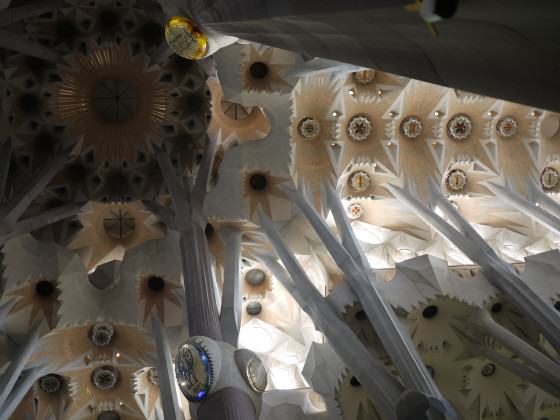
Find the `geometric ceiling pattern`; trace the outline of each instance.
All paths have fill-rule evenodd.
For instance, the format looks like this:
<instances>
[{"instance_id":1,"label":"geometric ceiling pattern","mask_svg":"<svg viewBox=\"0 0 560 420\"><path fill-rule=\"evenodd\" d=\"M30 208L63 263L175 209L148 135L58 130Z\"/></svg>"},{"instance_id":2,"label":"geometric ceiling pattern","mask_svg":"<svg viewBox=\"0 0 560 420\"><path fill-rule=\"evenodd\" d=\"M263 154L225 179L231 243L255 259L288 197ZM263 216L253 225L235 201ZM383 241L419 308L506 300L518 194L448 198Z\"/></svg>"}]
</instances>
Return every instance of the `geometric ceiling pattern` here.
<instances>
[{"instance_id":1,"label":"geometric ceiling pattern","mask_svg":"<svg viewBox=\"0 0 560 420\"><path fill-rule=\"evenodd\" d=\"M550 111L383 72L234 39L199 63L174 55L164 37L165 13L156 1L68 1L31 7L14 2L0 14L13 13L0 31L16 38L0 49L0 189L2 202L0 304L0 410L11 419L124 419L221 418L207 409L210 404L189 399L175 373L185 341L207 357L209 401L225 389L242 390L256 419L388 419L382 392L372 393L370 377L379 372L378 387L399 390L393 403L397 418L524 419L560 419L559 349L550 332L499 279L514 278L547 310L552 324L560 306L560 114ZM426 418L398 410L416 408L404 368L390 345L411 356L439 394L429 402L448 403L456 417L439 406ZM357 274L364 290L374 290L405 339L393 342L381 317L372 319L367 301L352 278ZM217 313L221 337L195 337L191 314ZM193 284L198 275L209 283L202 300ZM263 390L259 386L254 360L265 368ZM362 368L373 359L376 372Z\"/></svg>"}]
</instances>

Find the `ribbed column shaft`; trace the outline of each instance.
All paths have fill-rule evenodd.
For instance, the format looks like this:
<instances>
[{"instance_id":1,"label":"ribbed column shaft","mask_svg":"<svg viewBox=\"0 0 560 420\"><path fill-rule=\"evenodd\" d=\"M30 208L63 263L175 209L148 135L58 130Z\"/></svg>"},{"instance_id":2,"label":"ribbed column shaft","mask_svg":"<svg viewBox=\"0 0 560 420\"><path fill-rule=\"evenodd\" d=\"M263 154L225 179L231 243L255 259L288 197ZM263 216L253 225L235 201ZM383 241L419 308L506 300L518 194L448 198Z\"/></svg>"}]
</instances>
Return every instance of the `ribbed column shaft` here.
<instances>
[{"instance_id":1,"label":"ribbed column shaft","mask_svg":"<svg viewBox=\"0 0 560 420\"><path fill-rule=\"evenodd\" d=\"M220 325L212 273L210 263L208 245L204 230L200 224L192 223L189 229L181 232L180 245L182 257L182 268L184 279L187 319L190 336L202 335L215 340L221 341Z\"/></svg>"},{"instance_id":2,"label":"ribbed column shaft","mask_svg":"<svg viewBox=\"0 0 560 420\"><path fill-rule=\"evenodd\" d=\"M256 420L257 418L254 405L249 396L244 392L236 388L231 387L227 387L221 389L207 398L200 406L198 410L198 418L201 420Z\"/></svg>"}]
</instances>

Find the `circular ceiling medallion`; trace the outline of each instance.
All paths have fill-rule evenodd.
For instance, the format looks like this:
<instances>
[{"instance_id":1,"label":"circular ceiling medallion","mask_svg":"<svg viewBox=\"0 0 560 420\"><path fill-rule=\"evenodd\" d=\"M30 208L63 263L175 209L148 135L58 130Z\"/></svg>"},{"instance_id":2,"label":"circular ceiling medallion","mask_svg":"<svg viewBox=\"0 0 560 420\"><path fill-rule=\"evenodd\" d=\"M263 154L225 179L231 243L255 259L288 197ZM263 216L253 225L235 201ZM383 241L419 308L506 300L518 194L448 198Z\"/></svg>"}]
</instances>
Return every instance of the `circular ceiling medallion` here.
<instances>
[{"instance_id":1,"label":"circular ceiling medallion","mask_svg":"<svg viewBox=\"0 0 560 420\"><path fill-rule=\"evenodd\" d=\"M512 117L505 117L497 122L496 129L499 136L505 138L509 138L513 136L517 131L518 127L518 123L516 119Z\"/></svg>"},{"instance_id":2,"label":"circular ceiling medallion","mask_svg":"<svg viewBox=\"0 0 560 420\"><path fill-rule=\"evenodd\" d=\"M97 81L92 99L92 104L93 108L100 117L110 122L117 122L129 120L136 111L137 107L137 96L134 88L130 82L126 80L110 79Z\"/></svg>"},{"instance_id":3,"label":"circular ceiling medallion","mask_svg":"<svg viewBox=\"0 0 560 420\"><path fill-rule=\"evenodd\" d=\"M256 301L252 301L247 304L246 309L247 314L253 316L259 315L262 311L262 305L260 302Z\"/></svg>"},{"instance_id":4,"label":"circular ceiling medallion","mask_svg":"<svg viewBox=\"0 0 560 420\"><path fill-rule=\"evenodd\" d=\"M559 132L560 128L560 120L558 116L552 115L546 115L542 120L540 126L540 130L543 137L547 138L551 138L555 136Z\"/></svg>"},{"instance_id":5,"label":"circular ceiling medallion","mask_svg":"<svg viewBox=\"0 0 560 420\"><path fill-rule=\"evenodd\" d=\"M467 184L467 177L466 173L462 170L458 169L453 169L447 173L445 179L445 183L447 187L455 191L459 191L463 189Z\"/></svg>"},{"instance_id":6,"label":"circular ceiling medallion","mask_svg":"<svg viewBox=\"0 0 560 420\"><path fill-rule=\"evenodd\" d=\"M120 377L119 371L115 368L111 366L104 366L94 369L91 377L91 381L95 387L99 390L104 391L109 391L114 389L119 381Z\"/></svg>"},{"instance_id":7,"label":"circular ceiling medallion","mask_svg":"<svg viewBox=\"0 0 560 420\"><path fill-rule=\"evenodd\" d=\"M267 372L262 362L256 354L249 350L245 349L235 350L234 356L236 363L247 384L257 393L262 393L265 391L267 384Z\"/></svg>"},{"instance_id":8,"label":"circular ceiling medallion","mask_svg":"<svg viewBox=\"0 0 560 420\"><path fill-rule=\"evenodd\" d=\"M179 348L175 362L175 370L178 383L183 394L190 402L197 402L203 400L208 394L211 388L212 378L212 371L208 355L200 345L190 342L184 344Z\"/></svg>"},{"instance_id":9,"label":"circular ceiling medallion","mask_svg":"<svg viewBox=\"0 0 560 420\"><path fill-rule=\"evenodd\" d=\"M113 411L104 411L98 415L97 420L120 420L120 418L121 418L119 414Z\"/></svg>"},{"instance_id":10,"label":"circular ceiling medallion","mask_svg":"<svg viewBox=\"0 0 560 420\"><path fill-rule=\"evenodd\" d=\"M148 376L148 380L151 384L155 386L159 386L160 384L160 380L158 370L155 368L153 367L149 369L147 376Z\"/></svg>"},{"instance_id":11,"label":"circular ceiling medallion","mask_svg":"<svg viewBox=\"0 0 560 420\"><path fill-rule=\"evenodd\" d=\"M363 206L359 203L351 203L347 208L347 214L350 219L354 220L359 218L363 215L364 211Z\"/></svg>"},{"instance_id":12,"label":"circular ceiling medallion","mask_svg":"<svg viewBox=\"0 0 560 420\"><path fill-rule=\"evenodd\" d=\"M486 377L490 377L491 376L495 373L496 369L496 366L492 363L488 363L482 367L481 372L482 376Z\"/></svg>"},{"instance_id":13,"label":"circular ceiling medallion","mask_svg":"<svg viewBox=\"0 0 560 420\"><path fill-rule=\"evenodd\" d=\"M204 58L208 52L209 46L208 39L194 22L184 17L174 16L169 19L165 28L165 35L167 42L172 50L178 55L186 59L197 60Z\"/></svg>"},{"instance_id":14,"label":"circular ceiling medallion","mask_svg":"<svg viewBox=\"0 0 560 420\"><path fill-rule=\"evenodd\" d=\"M435 305L429 305L423 310L422 315L423 317L427 319L431 319L435 317L437 314L439 310L437 306Z\"/></svg>"},{"instance_id":15,"label":"circular ceiling medallion","mask_svg":"<svg viewBox=\"0 0 560 420\"><path fill-rule=\"evenodd\" d=\"M39 379L39 385L42 390L47 393L55 393L61 390L63 385L63 381L62 377L56 374L49 374L44 376Z\"/></svg>"},{"instance_id":16,"label":"circular ceiling medallion","mask_svg":"<svg viewBox=\"0 0 560 420\"><path fill-rule=\"evenodd\" d=\"M55 286L54 285L51 281L45 280L41 280L36 283L35 290L37 295L44 298L49 297L53 294L55 290Z\"/></svg>"},{"instance_id":17,"label":"circular ceiling medallion","mask_svg":"<svg viewBox=\"0 0 560 420\"><path fill-rule=\"evenodd\" d=\"M373 129L371 121L367 117L363 116L354 116L350 121L348 125L348 133L351 138L356 141L363 141L367 139L372 133Z\"/></svg>"},{"instance_id":18,"label":"circular ceiling medallion","mask_svg":"<svg viewBox=\"0 0 560 420\"><path fill-rule=\"evenodd\" d=\"M111 324L104 322L99 322L94 325L91 330L90 334L90 338L94 345L100 347L104 347L110 344L115 333L114 328Z\"/></svg>"},{"instance_id":19,"label":"circular ceiling medallion","mask_svg":"<svg viewBox=\"0 0 560 420\"><path fill-rule=\"evenodd\" d=\"M114 239L123 240L130 237L134 233L136 226L135 218L125 209L119 208L117 209L111 209L103 216L103 226L106 233Z\"/></svg>"},{"instance_id":20,"label":"circular ceiling medallion","mask_svg":"<svg viewBox=\"0 0 560 420\"><path fill-rule=\"evenodd\" d=\"M350 185L352 189L356 192L365 192L369 187L371 183L369 175L365 172L361 171L358 171L353 173L350 177Z\"/></svg>"},{"instance_id":21,"label":"circular ceiling medallion","mask_svg":"<svg viewBox=\"0 0 560 420\"><path fill-rule=\"evenodd\" d=\"M269 73L269 69L267 64L263 62L259 61L252 63L249 68L249 72L252 78L257 80L261 80L265 79L268 75Z\"/></svg>"},{"instance_id":22,"label":"circular ceiling medallion","mask_svg":"<svg viewBox=\"0 0 560 420\"><path fill-rule=\"evenodd\" d=\"M422 129L422 123L417 117L413 116L409 116L402 120L401 127L401 131L403 135L410 139L414 139L420 136Z\"/></svg>"},{"instance_id":23,"label":"circular ceiling medallion","mask_svg":"<svg viewBox=\"0 0 560 420\"><path fill-rule=\"evenodd\" d=\"M255 174L251 176L249 180L249 184L250 188L254 191L265 191L268 184L268 181L266 176L262 174Z\"/></svg>"},{"instance_id":24,"label":"circular ceiling medallion","mask_svg":"<svg viewBox=\"0 0 560 420\"><path fill-rule=\"evenodd\" d=\"M466 140L469 136L472 130L472 122L469 116L465 114L459 114L450 119L448 123L448 132L451 137L456 140Z\"/></svg>"},{"instance_id":25,"label":"circular ceiling medallion","mask_svg":"<svg viewBox=\"0 0 560 420\"><path fill-rule=\"evenodd\" d=\"M359 84L362 85L366 85L371 84L375 77L375 70L370 69L366 69L364 70L358 71L353 73L354 80Z\"/></svg>"},{"instance_id":26,"label":"circular ceiling medallion","mask_svg":"<svg viewBox=\"0 0 560 420\"><path fill-rule=\"evenodd\" d=\"M264 283L265 279L266 279L266 275L263 270L259 269L252 269L247 272L245 276L245 280L252 286L259 286Z\"/></svg>"},{"instance_id":27,"label":"circular ceiling medallion","mask_svg":"<svg viewBox=\"0 0 560 420\"><path fill-rule=\"evenodd\" d=\"M543 171L541 175L541 183L544 189L552 189L557 187L559 183L559 175L558 171L554 168L550 167L546 167Z\"/></svg>"},{"instance_id":28,"label":"circular ceiling medallion","mask_svg":"<svg viewBox=\"0 0 560 420\"><path fill-rule=\"evenodd\" d=\"M308 140L311 140L317 137L320 131L320 125L318 121L312 118L307 117L301 120L298 125L298 132L300 136Z\"/></svg>"},{"instance_id":29,"label":"circular ceiling medallion","mask_svg":"<svg viewBox=\"0 0 560 420\"><path fill-rule=\"evenodd\" d=\"M165 280L160 276L154 275L152 275L148 277L147 282L148 288L153 292L161 292L165 287Z\"/></svg>"}]
</instances>

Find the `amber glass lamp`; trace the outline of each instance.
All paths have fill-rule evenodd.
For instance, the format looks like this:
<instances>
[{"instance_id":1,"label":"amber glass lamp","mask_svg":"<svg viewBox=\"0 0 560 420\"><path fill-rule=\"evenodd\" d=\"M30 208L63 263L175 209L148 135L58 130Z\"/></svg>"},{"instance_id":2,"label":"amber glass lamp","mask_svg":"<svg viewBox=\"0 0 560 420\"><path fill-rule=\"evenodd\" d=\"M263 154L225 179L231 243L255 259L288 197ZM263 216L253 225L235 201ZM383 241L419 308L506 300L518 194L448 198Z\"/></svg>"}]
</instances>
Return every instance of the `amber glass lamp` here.
<instances>
[{"instance_id":1,"label":"amber glass lamp","mask_svg":"<svg viewBox=\"0 0 560 420\"><path fill-rule=\"evenodd\" d=\"M168 44L173 51L178 55L184 58L192 60L199 60L203 58L207 55L209 48L209 44L208 39L202 31L194 22L187 18L178 16L173 16L168 21L165 28L165 36Z\"/></svg>"}]
</instances>

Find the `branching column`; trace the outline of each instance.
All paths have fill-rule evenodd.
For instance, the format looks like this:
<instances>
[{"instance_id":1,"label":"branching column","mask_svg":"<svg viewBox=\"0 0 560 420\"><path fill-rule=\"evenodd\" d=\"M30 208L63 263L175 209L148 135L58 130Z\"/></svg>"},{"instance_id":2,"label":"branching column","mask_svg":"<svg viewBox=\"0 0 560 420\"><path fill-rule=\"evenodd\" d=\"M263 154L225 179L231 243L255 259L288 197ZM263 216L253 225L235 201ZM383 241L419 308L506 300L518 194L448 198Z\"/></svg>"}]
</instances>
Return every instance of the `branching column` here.
<instances>
[{"instance_id":1,"label":"branching column","mask_svg":"<svg viewBox=\"0 0 560 420\"><path fill-rule=\"evenodd\" d=\"M217 305L216 292L207 240L205 233L206 219L203 213L203 204L217 146L215 139L209 139L207 142L195 183L190 179L185 180L178 176L167 152L161 150L157 156L158 162L172 199L173 209L168 208L155 201L148 201L144 204L165 223L169 229L178 231L180 235L180 246L185 292L187 323L190 336L203 336L222 342L222 336ZM247 396L240 390L233 391L229 388L222 388L201 402L198 410L203 420L256 420L255 406L247 403Z\"/></svg>"}]
</instances>

